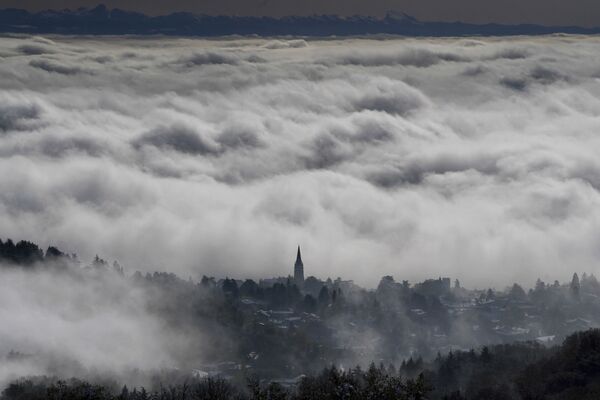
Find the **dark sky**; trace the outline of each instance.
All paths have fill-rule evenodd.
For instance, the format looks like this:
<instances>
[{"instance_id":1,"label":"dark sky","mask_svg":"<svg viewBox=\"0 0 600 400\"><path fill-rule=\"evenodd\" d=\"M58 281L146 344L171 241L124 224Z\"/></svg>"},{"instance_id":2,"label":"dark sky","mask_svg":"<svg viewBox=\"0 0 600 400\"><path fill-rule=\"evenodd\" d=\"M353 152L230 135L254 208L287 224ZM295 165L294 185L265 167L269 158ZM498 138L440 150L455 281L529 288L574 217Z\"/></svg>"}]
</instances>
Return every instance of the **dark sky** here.
<instances>
[{"instance_id":1,"label":"dark sky","mask_svg":"<svg viewBox=\"0 0 600 400\"><path fill-rule=\"evenodd\" d=\"M600 1L596 0L301 0L141 0L107 0L103 3L112 8L119 8L139 11L153 15L170 13L176 11L189 11L198 13L236 15L266 15L270 16L324 14L352 15L356 14L380 16L389 10L402 11L423 20L456 20L479 23L493 22L502 23L532 23L550 25L600 26ZM0 0L0 7L26 8L31 10L87 7L95 5L101 0Z\"/></svg>"}]
</instances>

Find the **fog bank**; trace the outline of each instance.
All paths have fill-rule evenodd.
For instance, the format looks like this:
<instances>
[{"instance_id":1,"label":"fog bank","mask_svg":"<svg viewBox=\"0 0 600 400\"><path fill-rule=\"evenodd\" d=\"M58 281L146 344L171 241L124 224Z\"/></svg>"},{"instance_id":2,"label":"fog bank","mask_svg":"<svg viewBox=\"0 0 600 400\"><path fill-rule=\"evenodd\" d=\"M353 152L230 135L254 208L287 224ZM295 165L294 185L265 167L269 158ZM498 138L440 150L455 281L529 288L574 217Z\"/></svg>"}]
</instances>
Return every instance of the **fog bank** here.
<instances>
[{"instance_id":1,"label":"fog bank","mask_svg":"<svg viewBox=\"0 0 600 400\"><path fill-rule=\"evenodd\" d=\"M399 40L325 40L321 41L237 39L220 40L36 37L4 37L0 42L0 236L51 244L90 260L96 252L109 259L117 259L130 271L168 270L198 279L202 274L254 278L290 274L297 243L302 245L306 274L350 279L371 287L385 274L414 281L442 275L459 278L464 285L501 287L516 280L533 283L538 276L547 281L567 279L573 271L598 272L600 213L600 164L598 160L600 118L599 38L557 36L543 38Z\"/></svg>"}]
</instances>

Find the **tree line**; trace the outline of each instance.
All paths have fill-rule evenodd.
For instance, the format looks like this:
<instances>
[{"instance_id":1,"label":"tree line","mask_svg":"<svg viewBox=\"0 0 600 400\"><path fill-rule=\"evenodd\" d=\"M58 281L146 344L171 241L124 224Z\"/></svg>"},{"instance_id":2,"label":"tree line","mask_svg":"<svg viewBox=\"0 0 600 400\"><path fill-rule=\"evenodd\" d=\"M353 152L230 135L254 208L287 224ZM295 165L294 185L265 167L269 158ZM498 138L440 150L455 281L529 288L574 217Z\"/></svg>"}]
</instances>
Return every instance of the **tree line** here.
<instances>
[{"instance_id":1,"label":"tree line","mask_svg":"<svg viewBox=\"0 0 600 400\"><path fill-rule=\"evenodd\" d=\"M215 377L191 379L170 386L168 382L150 390L139 388L130 389L125 386L119 389L107 384L96 384L75 379L66 381L43 377L20 379L8 385L0 396L0 400L227 400L360 400L365 399L396 400L536 400L540 399L567 400L590 400L600 398L600 330L595 329L569 335L560 346L548 348L534 342L527 342L484 347L479 350L453 352L421 365L411 373L394 367L373 364L365 370L358 367L347 370L330 367L317 374L301 377L296 386L286 387L276 382L261 382L256 376L248 376L246 387L240 387L230 381Z\"/></svg>"}]
</instances>

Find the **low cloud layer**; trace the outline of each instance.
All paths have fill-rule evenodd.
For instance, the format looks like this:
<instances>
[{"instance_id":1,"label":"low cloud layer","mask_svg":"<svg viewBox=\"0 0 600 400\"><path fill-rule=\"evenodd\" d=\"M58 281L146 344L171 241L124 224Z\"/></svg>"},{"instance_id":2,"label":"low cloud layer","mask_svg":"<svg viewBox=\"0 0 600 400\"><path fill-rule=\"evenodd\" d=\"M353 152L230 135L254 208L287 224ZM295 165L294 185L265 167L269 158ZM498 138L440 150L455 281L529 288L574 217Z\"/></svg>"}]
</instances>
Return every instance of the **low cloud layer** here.
<instances>
[{"instance_id":1,"label":"low cloud layer","mask_svg":"<svg viewBox=\"0 0 600 400\"><path fill-rule=\"evenodd\" d=\"M296 244L302 245L307 275L343 277L371 287L385 274L412 281L439 275L459 278L465 285L502 287L513 281L567 279L573 271L599 272L600 240L600 137L599 38L557 36L544 38L303 41L244 39L223 40L5 37L0 40L0 236L52 244L88 260L95 254L118 260L130 271L167 270L195 278L205 275L255 277L290 274Z\"/></svg>"},{"instance_id":2,"label":"low cloud layer","mask_svg":"<svg viewBox=\"0 0 600 400\"><path fill-rule=\"evenodd\" d=\"M132 381L136 384L146 384L152 372L186 365L186 356L200 362L199 352L205 351L203 345L208 337L196 329L193 336L184 329L171 329L165 320L159 318L148 311L154 297L163 299L161 293L155 293L120 276L110 273L94 274L90 271L80 274L43 270L33 272L18 268L12 269L2 264L0 274L0 317L3 322L0 327L0 352L2 359L0 366L0 386L5 387L7 383L24 375L44 375L68 378L73 376L95 378L102 376L118 382Z\"/></svg>"}]
</instances>

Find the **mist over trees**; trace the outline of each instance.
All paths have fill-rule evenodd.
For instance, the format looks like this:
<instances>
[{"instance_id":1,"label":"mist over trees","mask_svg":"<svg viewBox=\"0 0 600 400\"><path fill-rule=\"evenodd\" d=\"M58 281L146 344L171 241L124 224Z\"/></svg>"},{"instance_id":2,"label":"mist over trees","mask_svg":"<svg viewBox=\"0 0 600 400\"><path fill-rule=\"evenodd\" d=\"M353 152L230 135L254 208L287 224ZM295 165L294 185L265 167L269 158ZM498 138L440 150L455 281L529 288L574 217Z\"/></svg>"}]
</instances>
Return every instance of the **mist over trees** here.
<instances>
[{"instance_id":1,"label":"mist over trees","mask_svg":"<svg viewBox=\"0 0 600 400\"><path fill-rule=\"evenodd\" d=\"M452 352L411 369L405 364L400 368L371 365L365 370L358 367L344 371L332 366L315 375L302 376L292 388L277 382L262 382L250 374L242 386L220 378L189 378L181 383L160 382L156 388L139 388L117 387L114 383L94 384L76 379L66 381L43 377L22 378L9 384L0 395L1 400L146 400L150 399L173 400L226 400L230 399L267 400L375 399L388 400L423 400L428 399L451 400L531 400L536 399L591 400L600 397L600 329L572 334L559 346L548 348L533 342L484 347L479 351Z\"/></svg>"},{"instance_id":2,"label":"mist over trees","mask_svg":"<svg viewBox=\"0 0 600 400\"><path fill-rule=\"evenodd\" d=\"M44 300L54 340L64 341L60 347L52 348L45 332L18 334L19 325L0 333L4 343L4 365L26 377L14 382L14 375L0 374L5 386L4 399L39 398L83 398L118 399L159 398L283 398L297 399L336 398L342 389L351 398L513 399L532 399L561 393L559 397L595 393L596 356L599 331L574 332L598 326L600 285L593 274L574 275L568 283L546 283L539 278L529 290L516 283L504 290L467 288L449 278L436 278L413 284L384 275L376 289L369 291L341 278L322 280L310 275L300 285L290 276L253 280L202 276L197 282L168 272L130 273L116 261L110 263L96 255L88 264L51 246L44 252L34 242L0 240L0 276L5 284L0 293L12 302L4 303L3 318L10 317L11 304L23 303L22 315L39 314L36 303ZM114 329L114 340L125 340L124 334L134 335L128 348L110 350L101 364L99 354L89 357L74 337L81 328L72 320L95 321L98 315L109 315L111 319L94 322L86 329ZM118 344L110 338L90 337L94 344L109 349ZM527 386L527 375L539 376L539 386ZM56 286L58 296L38 289L49 285ZM65 316L47 310L67 307ZM85 301L74 302L81 294L89 298ZM121 366L110 373L111 362ZM123 384L136 389L121 391ZM80 291L70 295L75 283Z\"/></svg>"},{"instance_id":3,"label":"mist over trees","mask_svg":"<svg viewBox=\"0 0 600 400\"><path fill-rule=\"evenodd\" d=\"M44 253L33 243L26 241L20 241L15 244L11 239L7 239L5 243L0 239L0 261L7 263L12 263L24 265L30 265L44 261ZM56 250L55 248L50 248L48 249L50 257L57 255L62 255L62 253L55 254Z\"/></svg>"}]
</instances>

